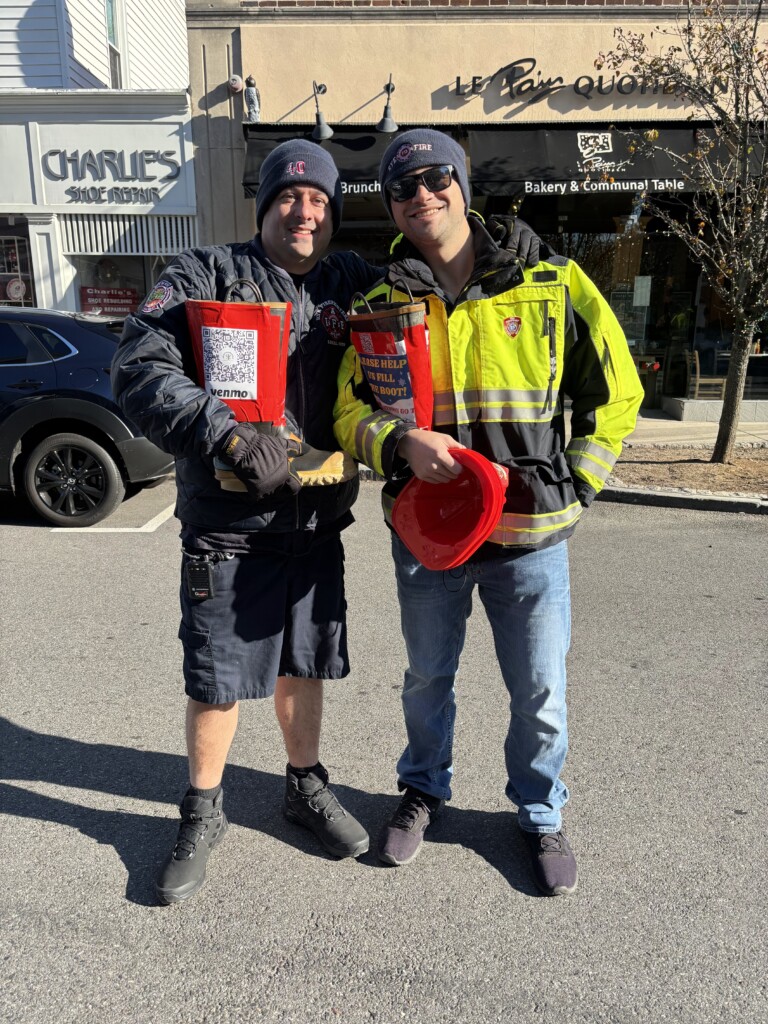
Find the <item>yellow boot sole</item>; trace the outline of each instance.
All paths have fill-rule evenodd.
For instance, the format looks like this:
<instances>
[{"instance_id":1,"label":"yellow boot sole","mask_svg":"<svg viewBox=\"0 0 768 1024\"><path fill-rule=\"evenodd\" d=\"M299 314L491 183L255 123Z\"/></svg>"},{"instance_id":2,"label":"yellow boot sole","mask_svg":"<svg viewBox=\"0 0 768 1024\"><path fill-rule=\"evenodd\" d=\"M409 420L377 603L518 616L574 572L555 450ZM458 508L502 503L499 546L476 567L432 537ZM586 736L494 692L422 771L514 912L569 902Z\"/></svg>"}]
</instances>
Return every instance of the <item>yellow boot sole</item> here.
<instances>
[{"instance_id":1,"label":"yellow boot sole","mask_svg":"<svg viewBox=\"0 0 768 1024\"><path fill-rule=\"evenodd\" d=\"M339 484L355 478L358 474L357 462L346 453L341 451L329 452L314 449L303 455L288 459L291 473L303 486L322 486ZM239 480L232 470L214 461L215 475L223 490L244 493L247 489L245 484Z\"/></svg>"}]
</instances>

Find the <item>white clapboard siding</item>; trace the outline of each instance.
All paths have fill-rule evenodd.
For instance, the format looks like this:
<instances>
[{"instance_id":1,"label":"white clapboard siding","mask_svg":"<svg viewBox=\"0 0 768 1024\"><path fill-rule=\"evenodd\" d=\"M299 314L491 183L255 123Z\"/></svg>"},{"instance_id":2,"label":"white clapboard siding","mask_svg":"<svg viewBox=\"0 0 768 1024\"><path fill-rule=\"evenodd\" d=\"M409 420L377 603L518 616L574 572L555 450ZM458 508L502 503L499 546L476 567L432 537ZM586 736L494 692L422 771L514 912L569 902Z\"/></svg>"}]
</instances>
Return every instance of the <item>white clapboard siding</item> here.
<instances>
[{"instance_id":1,"label":"white clapboard siding","mask_svg":"<svg viewBox=\"0 0 768 1024\"><path fill-rule=\"evenodd\" d=\"M0 0L0 88L110 88L109 55L104 0ZM119 48L121 55L124 89L185 89L189 84L188 55L184 0L123 0L118 7Z\"/></svg>"},{"instance_id":2,"label":"white clapboard siding","mask_svg":"<svg viewBox=\"0 0 768 1024\"><path fill-rule=\"evenodd\" d=\"M189 83L188 51L184 0L124 0L125 22L127 34L127 52L131 89L186 89Z\"/></svg>"},{"instance_id":3,"label":"white clapboard siding","mask_svg":"<svg viewBox=\"0 0 768 1024\"><path fill-rule=\"evenodd\" d=\"M57 11L59 0L0 0L0 89L11 88L61 88L65 86L66 69L62 67L62 49L60 35L60 23Z\"/></svg>"},{"instance_id":4,"label":"white clapboard siding","mask_svg":"<svg viewBox=\"0 0 768 1024\"><path fill-rule=\"evenodd\" d=\"M69 88L97 88L110 86L110 78L105 9L103 0L66 0L69 67Z\"/></svg>"}]
</instances>

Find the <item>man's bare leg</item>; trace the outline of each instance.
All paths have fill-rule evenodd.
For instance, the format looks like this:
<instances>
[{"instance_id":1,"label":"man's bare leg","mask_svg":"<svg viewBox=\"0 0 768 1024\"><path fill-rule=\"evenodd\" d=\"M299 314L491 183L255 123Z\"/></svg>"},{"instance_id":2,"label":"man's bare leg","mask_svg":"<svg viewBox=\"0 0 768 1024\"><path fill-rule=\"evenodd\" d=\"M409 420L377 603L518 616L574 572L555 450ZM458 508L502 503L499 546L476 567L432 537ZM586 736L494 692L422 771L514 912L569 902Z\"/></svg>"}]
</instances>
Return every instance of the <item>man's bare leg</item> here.
<instances>
[{"instance_id":1,"label":"man's bare leg","mask_svg":"<svg viewBox=\"0 0 768 1024\"><path fill-rule=\"evenodd\" d=\"M319 764L319 748L323 699L323 685L321 680L292 677L278 677L275 693L275 710L282 731L289 763L284 810L288 819L311 830L326 850L337 857L356 857L368 851L369 838L364 828L342 808L328 786L328 776L324 767Z\"/></svg>"},{"instance_id":2,"label":"man's bare leg","mask_svg":"<svg viewBox=\"0 0 768 1024\"><path fill-rule=\"evenodd\" d=\"M238 706L236 702L218 705L209 705L189 699L186 712L186 735L191 786L183 798L181 806L181 823L174 848L164 863L156 880L155 891L161 903L168 904L184 901L196 893L204 882L209 852L224 838L228 825L223 809L222 777L229 749L237 727Z\"/></svg>"},{"instance_id":3,"label":"man's bare leg","mask_svg":"<svg viewBox=\"0 0 768 1024\"><path fill-rule=\"evenodd\" d=\"M238 719L238 702L214 705L197 702L190 698L187 705L186 718L186 734L189 763L190 783L195 789L212 789L220 784L229 750L236 730Z\"/></svg>"},{"instance_id":4,"label":"man's bare leg","mask_svg":"<svg viewBox=\"0 0 768 1024\"><path fill-rule=\"evenodd\" d=\"M289 763L296 768L309 768L318 763L323 700L323 684L321 680L295 677L278 677L274 698L276 715L282 731Z\"/></svg>"}]
</instances>

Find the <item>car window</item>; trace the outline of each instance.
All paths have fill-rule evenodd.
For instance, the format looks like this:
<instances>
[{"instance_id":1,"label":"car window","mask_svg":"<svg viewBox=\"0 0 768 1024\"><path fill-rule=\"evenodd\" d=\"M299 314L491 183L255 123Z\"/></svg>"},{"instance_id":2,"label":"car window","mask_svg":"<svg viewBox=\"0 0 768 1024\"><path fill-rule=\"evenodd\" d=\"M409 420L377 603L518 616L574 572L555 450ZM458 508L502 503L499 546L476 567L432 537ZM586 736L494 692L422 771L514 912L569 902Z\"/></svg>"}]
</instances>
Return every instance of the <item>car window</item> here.
<instances>
[{"instance_id":1,"label":"car window","mask_svg":"<svg viewBox=\"0 0 768 1024\"><path fill-rule=\"evenodd\" d=\"M29 324L28 327L32 331L36 338L40 340L50 355L54 360L63 358L72 354L76 351L74 347L57 334L44 326L37 324Z\"/></svg>"},{"instance_id":2,"label":"car window","mask_svg":"<svg viewBox=\"0 0 768 1024\"><path fill-rule=\"evenodd\" d=\"M13 365L49 362L50 358L46 352L25 324L0 320L0 365Z\"/></svg>"}]
</instances>

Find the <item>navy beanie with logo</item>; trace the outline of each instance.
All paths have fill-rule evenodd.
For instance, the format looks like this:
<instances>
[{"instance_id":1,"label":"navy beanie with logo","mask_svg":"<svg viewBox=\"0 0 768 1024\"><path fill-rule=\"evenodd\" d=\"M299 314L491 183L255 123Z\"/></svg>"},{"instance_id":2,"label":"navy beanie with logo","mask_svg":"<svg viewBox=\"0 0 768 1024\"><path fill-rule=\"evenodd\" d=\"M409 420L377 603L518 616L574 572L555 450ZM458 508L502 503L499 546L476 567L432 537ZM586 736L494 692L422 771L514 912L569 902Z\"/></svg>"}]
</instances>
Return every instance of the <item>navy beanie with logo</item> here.
<instances>
[{"instance_id":1,"label":"navy beanie with logo","mask_svg":"<svg viewBox=\"0 0 768 1024\"><path fill-rule=\"evenodd\" d=\"M382 158L379 171L379 180L383 199L391 216L391 200L385 188L392 181L417 169L434 165L449 164L453 166L455 179L460 187L468 211L470 205L471 195L466 167L466 156L461 146L447 134L435 130L418 128L404 132L397 136L386 150Z\"/></svg>"},{"instance_id":2,"label":"navy beanie with logo","mask_svg":"<svg viewBox=\"0 0 768 1024\"><path fill-rule=\"evenodd\" d=\"M256 223L259 230L267 210L278 193L290 185L312 186L324 192L329 198L334 232L338 231L341 221L343 199L339 173L331 156L318 144L310 140L290 140L279 145L271 151L261 166L256 201Z\"/></svg>"}]
</instances>

